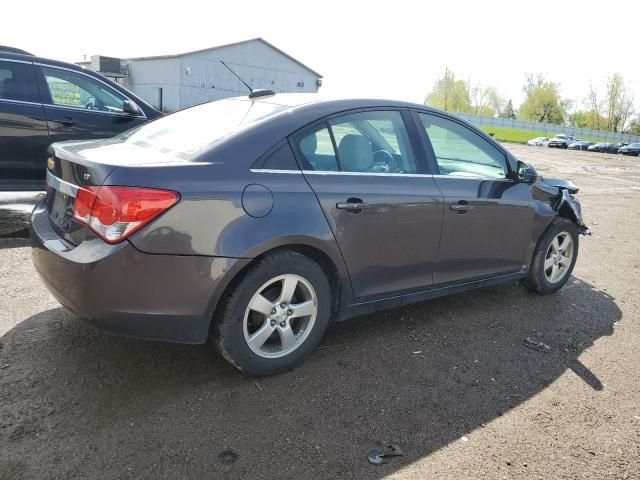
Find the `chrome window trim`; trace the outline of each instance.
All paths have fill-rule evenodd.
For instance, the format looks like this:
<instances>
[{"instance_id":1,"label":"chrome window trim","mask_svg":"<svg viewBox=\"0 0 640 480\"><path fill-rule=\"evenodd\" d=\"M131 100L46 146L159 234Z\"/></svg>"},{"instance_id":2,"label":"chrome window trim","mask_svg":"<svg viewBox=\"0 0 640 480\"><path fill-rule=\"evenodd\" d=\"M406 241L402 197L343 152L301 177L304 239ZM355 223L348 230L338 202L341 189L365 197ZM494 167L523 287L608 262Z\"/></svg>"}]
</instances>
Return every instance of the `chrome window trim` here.
<instances>
[{"instance_id":1,"label":"chrome window trim","mask_svg":"<svg viewBox=\"0 0 640 480\"><path fill-rule=\"evenodd\" d=\"M64 67L37 62L32 64L42 67L53 69L63 70L78 74L101 83L106 87L111 90L122 96L127 100L131 101L137 105L142 115L129 115L125 113L106 112L95 110L89 110L76 107L46 103L45 105L50 106L66 108L82 111L96 112L104 114L120 116L124 115L133 118L147 118L145 113L136 102L123 93L113 88L112 86L100 79L87 74L81 71Z\"/></svg>"},{"instance_id":2,"label":"chrome window trim","mask_svg":"<svg viewBox=\"0 0 640 480\"><path fill-rule=\"evenodd\" d=\"M94 110L86 109L86 108L54 104L46 103L42 104L48 108L55 108L75 111L94 114L99 114L119 117L124 118L146 118L146 116L135 115L135 116L124 113L110 112L106 111Z\"/></svg>"},{"instance_id":3,"label":"chrome window trim","mask_svg":"<svg viewBox=\"0 0 640 480\"><path fill-rule=\"evenodd\" d=\"M250 172L255 173L261 173L282 174L297 174L299 175L303 173L299 170L290 170L274 169L270 169L252 168L251 167Z\"/></svg>"},{"instance_id":4,"label":"chrome window trim","mask_svg":"<svg viewBox=\"0 0 640 480\"><path fill-rule=\"evenodd\" d=\"M29 64L33 64L33 62L29 61L22 60L12 59L1 57L0 56L0 61L3 61L17 63Z\"/></svg>"},{"instance_id":5,"label":"chrome window trim","mask_svg":"<svg viewBox=\"0 0 640 480\"><path fill-rule=\"evenodd\" d=\"M65 181L57 177L47 170L47 184L56 190L72 197L75 198L77 194L79 187L75 185Z\"/></svg>"},{"instance_id":6,"label":"chrome window trim","mask_svg":"<svg viewBox=\"0 0 640 480\"><path fill-rule=\"evenodd\" d=\"M334 171L306 170L302 170L302 174L315 175L333 175L356 176L369 176L392 177L434 177L430 174L404 173L394 173L372 172L356 172Z\"/></svg>"},{"instance_id":7,"label":"chrome window trim","mask_svg":"<svg viewBox=\"0 0 640 480\"><path fill-rule=\"evenodd\" d=\"M472 180L495 181L504 181L513 182L514 180L509 178L495 177L471 176L465 176L445 175L437 174L432 176L435 178L442 178L460 180Z\"/></svg>"},{"instance_id":8,"label":"chrome window trim","mask_svg":"<svg viewBox=\"0 0 640 480\"><path fill-rule=\"evenodd\" d=\"M310 170L302 170L301 173L311 175L334 175L357 176L371 176L394 177L408 177L419 178L423 177L438 178L444 178L458 180L506 181L513 182L513 180L508 178L483 177L479 176L470 177L464 176L457 176L434 174L402 173L365 172L354 172L332 171Z\"/></svg>"},{"instance_id":9,"label":"chrome window trim","mask_svg":"<svg viewBox=\"0 0 640 480\"><path fill-rule=\"evenodd\" d=\"M24 104L28 105L41 106L42 108L43 104L42 103L26 101L22 100L5 99L0 97L0 102L5 102L15 104Z\"/></svg>"}]
</instances>

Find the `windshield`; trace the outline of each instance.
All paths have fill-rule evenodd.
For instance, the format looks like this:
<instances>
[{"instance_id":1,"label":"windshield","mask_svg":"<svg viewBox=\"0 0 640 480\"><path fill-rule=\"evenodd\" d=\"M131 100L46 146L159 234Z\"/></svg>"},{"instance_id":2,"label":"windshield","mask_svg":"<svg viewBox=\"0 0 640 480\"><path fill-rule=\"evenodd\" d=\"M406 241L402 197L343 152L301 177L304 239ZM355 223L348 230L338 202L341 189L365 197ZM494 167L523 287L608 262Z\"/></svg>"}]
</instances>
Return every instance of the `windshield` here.
<instances>
[{"instance_id":1,"label":"windshield","mask_svg":"<svg viewBox=\"0 0 640 480\"><path fill-rule=\"evenodd\" d=\"M135 145L139 147L152 149L185 159L189 159L209 146L242 127L270 116L289 107L275 104L236 99L226 99L195 106L163 117L126 132L119 137L123 142Z\"/></svg>"}]
</instances>

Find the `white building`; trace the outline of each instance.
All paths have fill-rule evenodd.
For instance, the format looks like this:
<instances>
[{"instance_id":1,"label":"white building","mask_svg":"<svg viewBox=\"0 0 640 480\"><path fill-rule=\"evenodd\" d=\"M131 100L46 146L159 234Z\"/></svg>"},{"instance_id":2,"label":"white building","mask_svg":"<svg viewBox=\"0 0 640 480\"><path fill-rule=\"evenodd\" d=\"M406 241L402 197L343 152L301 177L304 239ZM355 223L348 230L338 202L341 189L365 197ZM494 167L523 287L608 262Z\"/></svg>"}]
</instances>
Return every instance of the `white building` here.
<instances>
[{"instance_id":1,"label":"white building","mask_svg":"<svg viewBox=\"0 0 640 480\"><path fill-rule=\"evenodd\" d=\"M212 100L249 94L248 90L222 62L226 64L254 89L263 88L277 92L317 92L322 83L323 76L261 38L256 38L239 42L181 54L123 59L99 56L91 56L91 62L78 62L83 66L99 72L115 80L158 109L166 111L173 111Z\"/></svg>"}]
</instances>

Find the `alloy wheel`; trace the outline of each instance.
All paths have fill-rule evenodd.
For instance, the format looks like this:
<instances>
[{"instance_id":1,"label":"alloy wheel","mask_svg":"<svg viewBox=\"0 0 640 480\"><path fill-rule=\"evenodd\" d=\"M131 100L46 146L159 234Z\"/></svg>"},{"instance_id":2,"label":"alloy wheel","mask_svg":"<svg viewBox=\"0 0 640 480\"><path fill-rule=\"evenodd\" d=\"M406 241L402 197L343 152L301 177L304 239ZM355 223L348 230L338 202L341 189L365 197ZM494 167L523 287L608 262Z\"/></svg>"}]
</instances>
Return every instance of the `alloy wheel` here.
<instances>
[{"instance_id":1,"label":"alloy wheel","mask_svg":"<svg viewBox=\"0 0 640 480\"><path fill-rule=\"evenodd\" d=\"M265 358L278 358L288 355L302 345L311 331L315 322L318 311L318 302L316 292L310 283L298 275L286 274L273 278L262 285L252 297L246 309L243 321L244 338L248 346L255 354Z\"/></svg>"},{"instance_id":2,"label":"alloy wheel","mask_svg":"<svg viewBox=\"0 0 640 480\"><path fill-rule=\"evenodd\" d=\"M563 279L571 267L574 253L574 243L571 235L568 232L564 231L557 234L551 242L547 250L544 263L544 270L547 281L551 283L557 283Z\"/></svg>"}]
</instances>

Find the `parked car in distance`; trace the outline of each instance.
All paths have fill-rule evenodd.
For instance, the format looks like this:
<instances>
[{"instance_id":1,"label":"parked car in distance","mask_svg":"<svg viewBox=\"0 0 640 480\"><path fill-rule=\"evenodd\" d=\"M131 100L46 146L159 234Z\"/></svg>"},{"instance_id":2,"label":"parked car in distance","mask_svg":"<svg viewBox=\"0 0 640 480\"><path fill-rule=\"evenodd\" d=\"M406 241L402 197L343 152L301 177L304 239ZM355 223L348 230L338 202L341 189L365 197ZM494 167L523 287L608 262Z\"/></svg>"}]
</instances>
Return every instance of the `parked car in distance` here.
<instances>
[{"instance_id":1,"label":"parked car in distance","mask_svg":"<svg viewBox=\"0 0 640 480\"><path fill-rule=\"evenodd\" d=\"M640 156L640 143L633 143L626 145L619 148L618 151L619 154L635 156Z\"/></svg>"},{"instance_id":2,"label":"parked car in distance","mask_svg":"<svg viewBox=\"0 0 640 480\"><path fill-rule=\"evenodd\" d=\"M619 147L614 144L606 142L598 142L588 147L588 151L594 152L607 153L614 153L612 154L618 153Z\"/></svg>"},{"instance_id":3,"label":"parked car in distance","mask_svg":"<svg viewBox=\"0 0 640 480\"><path fill-rule=\"evenodd\" d=\"M53 142L72 139L93 139L110 137L136 126L162 114L127 90L99 74L68 63L37 57L14 48L0 47L0 190L40 190L44 188L47 156L47 147Z\"/></svg>"},{"instance_id":4,"label":"parked car in distance","mask_svg":"<svg viewBox=\"0 0 640 480\"><path fill-rule=\"evenodd\" d=\"M535 138L530 140L526 143L530 146L542 147L546 147L549 141L549 137L537 137Z\"/></svg>"},{"instance_id":5,"label":"parked car in distance","mask_svg":"<svg viewBox=\"0 0 640 480\"><path fill-rule=\"evenodd\" d=\"M548 147L553 148L562 148L567 149L569 144L576 141L575 137L563 134L558 134L548 142Z\"/></svg>"},{"instance_id":6,"label":"parked car in distance","mask_svg":"<svg viewBox=\"0 0 640 480\"><path fill-rule=\"evenodd\" d=\"M593 145L593 142L579 140L569 144L567 148L573 150L587 150L589 146Z\"/></svg>"},{"instance_id":7,"label":"parked car in distance","mask_svg":"<svg viewBox=\"0 0 640 480\"><path fill-rule=\"evenodd\" d=\"M235 367L255 375L275 374L296 366L317 346L331 322L473 288L520 279L528 289L544 294L559 290L569 278L578 254L578 234L586 232L574 185L564 180L543 177L479 129L448 113L417 104L384 100L320 100L317 95L253 93L252 97L220 100L179 111L107 140L59 142L51 145L46 197L32 213L33 262L46 285L62 304L100 329L129 336L187 343L203 343L209 338Z\"/></svg>"}]
</instances>

